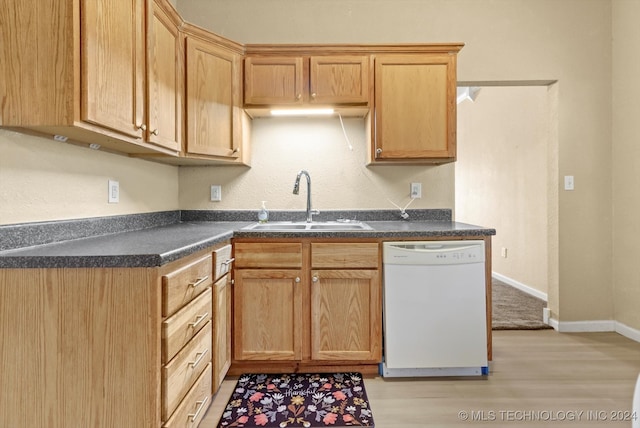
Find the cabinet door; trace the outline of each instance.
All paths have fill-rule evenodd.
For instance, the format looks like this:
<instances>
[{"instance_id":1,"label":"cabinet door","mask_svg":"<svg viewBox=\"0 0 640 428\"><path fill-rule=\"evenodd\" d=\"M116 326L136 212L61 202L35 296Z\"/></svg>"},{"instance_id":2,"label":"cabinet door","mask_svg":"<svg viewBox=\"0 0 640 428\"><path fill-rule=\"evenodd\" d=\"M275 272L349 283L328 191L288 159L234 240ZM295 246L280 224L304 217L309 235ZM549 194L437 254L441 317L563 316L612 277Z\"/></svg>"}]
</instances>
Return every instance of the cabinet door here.
<instances>
[{"instance_id":1,"label":"cabinet door","mask_svg":"<svg viewBox=\"0 0 640 428\"><path fill-rule=\"evenodd\" d=\"M231 327L232 323L231 316L231 288L230 275L226 275L214 284L214 306L213 315L214 319L213 346L213 389L215 393L221 384L231 364Z\"/></svg>"},{"instance_id":2,"label":"cabinet door","mask_svg":"<svg viewBox=\"0 0 640 428\"><path fill-rule=\"evenodd\" d=\"M245 81L244 86L245 104L250 105L301 105L306 99L306 85L304 75L304 62L302 57L247 57L244 62L245 66Z\"/></svg>"},{"instance_id":3,"label":"cabinet door","mask_svg":"<svg viewBox=\"0 0 640 428\"><path fill-rule=\"evenodd\" d=\"M147 80L148 86L147 97L148 101L147 134L148 141L176 151L180 151L182 139L182 93L183 87L179 65L184 62L180 46L180 36L177 25L159 5L153 2L153 12L148 41L149 49L149 58L147 70Z\"/></svg>"},{"instance_id":4,"label":"cabinet door","mask_svg":"<svg viewBox=\"0 0 640 428\"><path fill-rule=\"evenodd\" d=\"M375 59L375 139L374 152L375 160L409 160L432 159L455 160L456 148L456 56L448 53L438 54L404 55L381 55Z\"/></svg>"},{"instance_id":5,"label":"cabinet door","mask_svg":"<svg viewBox=\"0 0 640 428\"><path fill-rule=\"evenodd\" d=\"M237 158L239 154L236 145L240 143L233 135L240 127L240 119L235 110L239 105L239 88L240 78L238 72L238 56L212 43L199 39L187 37L186 44L186 56L187 130L186 151L190 154L208 155L229 158Z\"/></svg>"},{"instance_id":6,"label":"cabinet door","mask_svg":"<svg viewBox=\"0 0 640 428\"><path fill-rule=\"evenodd\" d=\"M369 56L318 56L310 58L310 102L321 104L351 104L364 105L368 104L369 96Z\"/></svg>"},{"instance_id":7,"label":"cabinet door","mask_svg":"<svg viewBox=\"0 0 640 428\"><path fill-rule=\"evenodd\" d=\"M313 270L311 288L311 358L315 360L357 360L377 362L381 361L382 338L381 301L379 274L377 270Z\"/></svg>"},{"instance_id":8,"label":"cabinet door","mask_svg":"<svg viewBox=\"0 0 640 428\"><path fill-rule=\"evenodd\" d=\"M302 355L302 338L303 334L302 317L302 287L300 270L272 270L236 269L235 273L234 296L234 359L239 360L300 360Z\"/></svg>"},{"instance_id":9,"label":"cabinet door","mask_svg":"<svg viewBox=\"0 0 640 428\"><path fill-rule=\"evenodd\" d=\"M137 138L143 138L144 112L144 90L145 44L144 24L145 20L145 0L124 0L120 1L100 0L82 0L81 5L81 91L81 119Z\"/></svg>"}]
</instances>

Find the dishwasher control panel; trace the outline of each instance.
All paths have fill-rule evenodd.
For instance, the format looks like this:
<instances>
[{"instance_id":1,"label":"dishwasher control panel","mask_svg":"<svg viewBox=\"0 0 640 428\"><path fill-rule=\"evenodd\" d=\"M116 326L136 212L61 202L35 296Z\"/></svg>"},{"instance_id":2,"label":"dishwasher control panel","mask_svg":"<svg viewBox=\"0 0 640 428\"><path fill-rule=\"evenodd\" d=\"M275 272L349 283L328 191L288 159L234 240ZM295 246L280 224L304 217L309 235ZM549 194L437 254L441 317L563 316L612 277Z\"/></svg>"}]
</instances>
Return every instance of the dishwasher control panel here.
<instances>
[{"instance_id":1,"label":"dishwasher control panel","mask_svg":"<svg viewBox=\"0 0 640 428\"><path fill-rule=\"evenodd\" d=\"M462 240L458 241L409 241L387 242L383 242L383 264L415 264L419 265L440 264L452 264L485 263L485 248L483 240Z\"/></svg>"}]
</instances>

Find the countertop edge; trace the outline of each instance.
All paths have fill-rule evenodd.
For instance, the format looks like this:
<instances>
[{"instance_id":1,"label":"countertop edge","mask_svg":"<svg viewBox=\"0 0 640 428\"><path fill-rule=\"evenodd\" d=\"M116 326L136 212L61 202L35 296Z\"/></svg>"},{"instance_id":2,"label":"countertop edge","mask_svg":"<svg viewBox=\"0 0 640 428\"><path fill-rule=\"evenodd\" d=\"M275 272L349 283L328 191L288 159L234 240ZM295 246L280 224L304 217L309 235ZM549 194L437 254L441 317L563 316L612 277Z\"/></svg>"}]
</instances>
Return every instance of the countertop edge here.
<instances>
[{"instance_id":1,"label":"countertop edge","mask_svg":"<svg viewBox=\"0 0 640 428\"><path fill-rule=\"evenodd\" d=\"M49 268L146 268L159 267L222 242L236 238L254 238L258 239L271 238L341 238L396 239L409 238L414 239L434 237L482 237L496 235L495 229L487 228L456 222L428 221L409 222L397 221L377 222L367 222L374 229L365 231L344 231L284 232L243 230L237 222L227 230L218 230L215 234L163 252L135 253L129 254L47 255L28 255L29 249L23 249L25 254L11 255L16 251L0 251L0 269ZM101 240L117 239L115 234L100 237ZM158 227L155 232L162 233L163 227ZM211 222L212 225L218 226L218 222ZM46 245L55 247L56 243ZM223 221L219 226L225 226Z\"/></svg>"}]
</instances>

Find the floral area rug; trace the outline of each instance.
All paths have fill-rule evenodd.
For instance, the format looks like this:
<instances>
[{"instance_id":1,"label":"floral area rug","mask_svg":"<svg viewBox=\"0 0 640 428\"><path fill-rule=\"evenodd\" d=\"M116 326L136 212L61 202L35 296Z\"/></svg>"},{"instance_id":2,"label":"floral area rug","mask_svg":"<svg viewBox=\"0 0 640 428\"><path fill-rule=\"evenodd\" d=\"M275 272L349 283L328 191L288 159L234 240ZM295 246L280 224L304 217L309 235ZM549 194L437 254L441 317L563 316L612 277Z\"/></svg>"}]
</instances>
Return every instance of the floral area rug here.
<instances>
[{"instance_id":1,"label":"floral area rug","mask_svg":"<svg viewBox=\"0 0 640 428\"><path fill-rule=\"evenodd\" d=\"M238 427L243 428L266 427L290 428L297 427L349 427L353 426L374 427L373 417L366 394L361 373L305 374L293 374L245 374L240 377L218 424L218 428Z\"/></svg>"}]
</instances>

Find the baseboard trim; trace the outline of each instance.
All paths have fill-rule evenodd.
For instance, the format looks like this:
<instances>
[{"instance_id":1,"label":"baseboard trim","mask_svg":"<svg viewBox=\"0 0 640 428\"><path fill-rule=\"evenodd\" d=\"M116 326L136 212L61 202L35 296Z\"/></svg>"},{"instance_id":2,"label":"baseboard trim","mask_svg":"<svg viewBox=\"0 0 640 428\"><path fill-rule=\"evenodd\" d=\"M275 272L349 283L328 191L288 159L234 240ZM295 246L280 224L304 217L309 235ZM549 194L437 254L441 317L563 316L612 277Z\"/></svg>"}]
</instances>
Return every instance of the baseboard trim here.
<instances>
[{"instance_id":1,"label":"baseboard trim","mask_svg":"<svg viewBox=\"0 0 640 428\"><path fill-rule=\"evenodd\" d=\"M619 322L611 320L587 321L564 321L562 322L555 319L550 319L549 323L556 331L564 333L595 332L615 332L637 342L640 342L640 330L628 326Z\"/></svg>"},{"instance_id":2,"label":"baseboard trim","mask_svg":"<svg viewBox=\"0 0 640 428\"><path fill-rule=\"evenodd\" d=\"M611 332L615 331L615 321L611 320L580 321L562 321L552 320L557 326L556 330L560 332L574 333L581 332ZM554 325L550 323L550 325Z\"/></svg>"},{"instance_id":3,"label":"baseboard trim","mask_svg":"<svg viewBox=\"0 0 640 428\"><path fill-rule=\"evenodd\" d=\"M616 322L616 326L615 331L620 334L628 338L637 342L640 342L640 330L630 327L620 322Z\"/></svg>"},{"instance_id":4,"label":"baseboard trim","mask_svg":"<svg viewBox=\"0 0 640 428\"><path fill-rule=\"evenodd\" d=\"M526 293L542 300L546 302L548 301L548 295L536 289L518 281L496 272L492 272L492 277L493 277Z\"/></svg>"}]
</instances>

